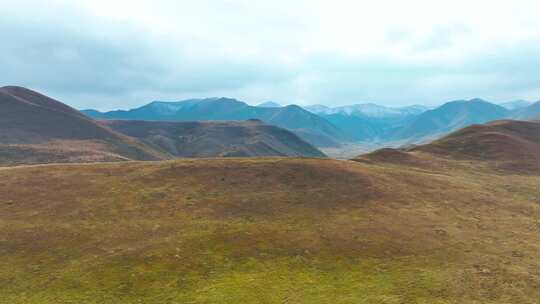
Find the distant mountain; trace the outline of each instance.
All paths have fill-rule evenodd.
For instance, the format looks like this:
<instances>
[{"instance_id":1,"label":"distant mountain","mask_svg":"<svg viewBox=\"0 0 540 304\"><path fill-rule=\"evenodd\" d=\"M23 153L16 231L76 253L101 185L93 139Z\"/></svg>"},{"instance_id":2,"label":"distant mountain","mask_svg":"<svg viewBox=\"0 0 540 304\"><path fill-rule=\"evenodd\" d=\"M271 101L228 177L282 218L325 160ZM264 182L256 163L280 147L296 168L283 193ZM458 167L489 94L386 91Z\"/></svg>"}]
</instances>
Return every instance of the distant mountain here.
<instances>
[{"instance_id":1,"label":"distant mountain","mask_svg":"<svg viewBox=\"0 0 540 304\"><path fill-rule=\"evenodd\" d=\"M321 116L342 130L350 138L356 141L383 141L396 130L400 128L428 109L427 107L417 105L399 108L394 108L386 107L374 104L360 104L356 105L346 106L332 108L321 105L307 106L306 109Z\"/></svg>"},{"instance_id":2,"label":"distant mountain","mask_svg":"<svg viewBox=\"0 0 540 304\"><path fill-rule=\"evenodd\" d=\"M523 120L529 120L534 119L539 116L540 116L540 101L535 103L529 105L529 106L522 108L516 110L511 113L511 117L514 119Z\"/></svg>"},{"instance_id":3,"label":"distant mountain","mask_svg":"<svg viewBox=\"0 0 540 304\"><path fill-rule=\"evenodd\" d=\"M207 99L195 99L177 102L164 102L156 101L142 107L126 111L114 111L103 113L92 110L82 111L91 117L102 119L173 121L229 121L233 120L240 121L251 119L258 119L270 124L275 125L293 131L305 140L318 147L339 146L341 141L346 140L345 134L338 128L326 120L295 105L278 108L269 108L249 106L245 103L234 99L222 98L211 98Z\"/></svg>"},{"instance_id":4,"label":"distant mountain","mask_svg":"<svg viewBox=\"0 0 540 304\"><path fill-rule=\"evenodd\" d=\"M275 102L269 101L267 102L262 103L256 106L259 106L257 107L270 108L278 108L282 107L281 105Z\"/></svg>"},{"instance_id":5,"label":"distant mountain","mask_svg":"<svg viewBox=\"0 0 540 304\"><path fill-rule=\"evenodd\" d=\"M421 114L429 109L428 107L417 105L396 108L383 106L371 103L366 104L360 104L337 107L329 107L321 105L306 106L305 108L313 113L318 114L329 115L338 114L350 116L356 116L378 118L384 118L404 116L415 115Z\"/></svg>"},{"instance_id":6,"label":"distant mountain","mask_svg":"<svg viewBox=\"0 0 540 304\"><path fill-rule=\"evenodd\" d=\"M522 100L515 100L517 101L512 101L499 104L501 106L509 110L516 110L524 108L529 106L533 103L528 101Z\"/></svg>"},{"instance_id":7,"label":"distant mountain","mask_svg":"<svg viewBox=\"0 0 540 304\"><path fill-rule=\"evenodd\" d=\"M82 162L136 160L155 160L167 158L166 156L131 138L103 126L74 109L60 102L38 93L21 87L0 87L0 164L7 165L25 163L72 162Z\"/></svg>"},{"instance_id":8,"label":"distant mountain","mask_svg":"<svg viewBox=\"0 0 540 304\"><path fill-rule=\"evenodd\" d=\"M265 124L260 121L254 120L239 122L175 122L118 120L103 122L110 128L138 139L157 149L178 157L248 157L271 156L287 156L296 157L300 156L317 157L324 157L324 154L288 130Z\"/></svg>"},{"instance_id":9,"label":"distant mountain","mask_svg":"<svg viewBox=\"0 0 540 304\"><path fill-rule=\"evenodd\" d=\"M495 120L507 118L511 112L500 106L478 99L474 99L467 101L464 100L449 102L435 109L423 113L410 123L403 128L395 132L392 136L395 139L422 140L420 139L440 136L473 124L480 124Z\"/></svg>"}]
</instances>

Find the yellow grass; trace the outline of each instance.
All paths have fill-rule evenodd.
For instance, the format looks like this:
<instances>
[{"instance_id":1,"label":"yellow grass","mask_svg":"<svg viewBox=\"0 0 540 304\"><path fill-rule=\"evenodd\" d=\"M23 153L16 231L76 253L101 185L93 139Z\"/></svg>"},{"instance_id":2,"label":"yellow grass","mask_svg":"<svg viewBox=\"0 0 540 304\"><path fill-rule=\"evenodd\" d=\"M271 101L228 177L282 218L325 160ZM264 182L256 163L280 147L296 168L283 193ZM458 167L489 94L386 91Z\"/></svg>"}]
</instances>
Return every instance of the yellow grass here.
<instances>
[{"instance_id":1,"label":"yellow grass","mask_svg":"<svg viewBox=\"0 0 540 304\"><path fill-rule=\"evenodd\" d=\"M418 153L420 161L402 165L373 161L369 163L315 159L237 159L181 160L168 162L38 166L0 170L0 303L355 303L537 303L540 298L540 175L529 172L519 175L493 169L487 163L443 160Z\"/></svg>"}]
</instances>

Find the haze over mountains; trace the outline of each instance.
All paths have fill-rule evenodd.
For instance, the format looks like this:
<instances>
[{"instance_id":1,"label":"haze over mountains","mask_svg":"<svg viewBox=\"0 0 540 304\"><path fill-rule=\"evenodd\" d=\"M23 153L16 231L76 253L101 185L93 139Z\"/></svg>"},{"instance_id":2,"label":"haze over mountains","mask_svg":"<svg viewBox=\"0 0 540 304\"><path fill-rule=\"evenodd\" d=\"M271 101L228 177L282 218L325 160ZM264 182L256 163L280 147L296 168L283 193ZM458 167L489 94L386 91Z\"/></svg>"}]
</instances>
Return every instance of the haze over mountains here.
<instances>
[{"instance_id":1,"label":"haze over mountains","mask_svg":"<svg viewBox=\"0 0 540 304\"><path fill-rule=\"evenodd\" d=\"M423 113L401 129L396 131L392 136L397 139L401 139L405 138L411 140L417 139L422 140L426 138L440 136L473 124L480 124L495 120L507 118L511 112L500 106L478 99L466 101L455 101L447 103L433 110L430 110Z\"/></svg>"},{"instance_id":2,"label":"haze over mountains","mask_svg":"<svg viewBox=\"0 0 540 304\"><path fill-rule=\"evenodd\" d=\"M516 101L512 101L499 104L501 106L509 110L515 110L528 107L529 106L534 103L524 100L514 100Z\"/></svg>"},{"instance_id":3,"label":"haze over mountains","mask_svg":"<svg viewBox=\"0 0 540 304\"><path fill-rule=\"evenodd\" d=\"M321 106L309 106L305 109L296 105L284 106L270 102L255 107L233 99L222 98L195 99L177 102L156 101L136 109L101 113L93 110L84 110L84 114L62 103L27 89L19 87L5 87L0 90L4 115L0 118L3 127L0 137L2 159L4 163L79 162L126 160L155 160L179 157L284 156L324 157L323 153L315 147L323 149L332 155L350 155L359 154L356 147L347 152L348 145L358 145L360 151L372 150L383 147L425 143L467 126L503 119L532 120L540 116L540 103L514 102L503 107L480 99L451 101L433 109L421 106L394 108L380 106L373 104L362 104L333 108Z\"/></svg>"},{"instance_id":4,"label":"haze over mountains","mask_svg":"<svg viewBox=\"0 0 540 304\"><path fill-rule=\"evenodd\" d=\"M523 108L519 108L512 112L509 118L521 120L529 120L534 118L540 115L540 100L539 102L533 103Z\"/></svg>"},{"instance_id":5,"label":"haze over mountains","mask_svg":"<svg viewBox=\"0 0 540 304\"><path fill-rule=\"evenodd\" d=\"M303 108L293 105L283 107L273 102L267 102L255 107L233 99L223 98L211 98L189 100L177 102L153 102L139 108L125 111L114 111L102 113L94 110L82 111L92 117L100 119L129 119L167 121L214 121L256 119L291 130L303 139L320 148L338 147L352 143L369 142L381 146L394 142L405 144L413 144L426 142L472 124L480 124L499 119L529 119L540 114L540 103L530 103L523 101L504 103L505 107L479 99L451 101L433 109L419 105L397 108L386 107L374 104L360 104L333 108L321 105L307 106Z\"/></svg>"}]
</instances>

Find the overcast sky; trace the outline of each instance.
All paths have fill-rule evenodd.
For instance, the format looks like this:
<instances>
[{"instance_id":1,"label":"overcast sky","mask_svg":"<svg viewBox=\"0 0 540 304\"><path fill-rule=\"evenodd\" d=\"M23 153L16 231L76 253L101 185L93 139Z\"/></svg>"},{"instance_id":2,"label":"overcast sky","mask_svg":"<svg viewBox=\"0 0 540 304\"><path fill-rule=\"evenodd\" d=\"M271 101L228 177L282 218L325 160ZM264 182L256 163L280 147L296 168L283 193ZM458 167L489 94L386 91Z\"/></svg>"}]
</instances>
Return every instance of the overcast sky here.
<instances>
[{"instance_id":1,"label":"overcast sky","mask_svg":"<svg viewBox=\"0 0 540 304\"><path fill-rule=\"evenodd\" d=\"M88 0L0 0L0 85L20 85L41 91L78 108L97 108L103 110L135 107L153 100L180 100L185 98L223 96L237 98L253 104L269 100L285 103L338 105L371 102L392 106L415 104L438 104L449 100L479 97L497 102L521 99L540 100L540 2L536 0L457 0L451 1L425 0L392 1L296 0Z\"/></svg>"}]
</instances>

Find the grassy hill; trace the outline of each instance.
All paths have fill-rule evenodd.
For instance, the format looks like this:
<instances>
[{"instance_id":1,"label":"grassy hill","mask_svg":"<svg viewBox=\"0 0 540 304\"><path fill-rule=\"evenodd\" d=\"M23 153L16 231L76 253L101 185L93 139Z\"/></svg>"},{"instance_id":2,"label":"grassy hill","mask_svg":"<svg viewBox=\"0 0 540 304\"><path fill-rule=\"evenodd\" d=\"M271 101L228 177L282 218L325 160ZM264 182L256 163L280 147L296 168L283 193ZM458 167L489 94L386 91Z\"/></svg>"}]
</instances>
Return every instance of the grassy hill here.
<instances>
[{"instance_id":1,"label":"grassy hill","mask_svg":"<svg viewBox=\"0 0 540 304\"><path fill-rule=\"evenodd\" d=\"M92 119L61 102L22 87L2 87L0 91L0 165L42 164L49 163L111 162L133 160L163 160L177 157L256 156L301 156L324 157L323 153L287 130L253 121L241 122L162 122L122 121L100 122Z\"/></svg>"},{"instance_id":2,"label":"grassy hill","mask_svg":"<svg viewBox=\"0 0 540 304\"><path fill-rule=\"evenodd\" d=\"M119 121L102 121L105 125L117 131L138 139L153 147L176 157L232 157L289 156L326 157L323 153L291 132L275 126L268 125L256 120L232 122L173 122L117 120Z\"/></svg>"},{"instance_id":3,"label":"grassy hill","mask_svg":"<svg viewBox=\"0 0 540 304\"><path fill-rule=\"evenodd\" d=\"M74 109L60 102L38 93L21 87L1 87L0 92L0 164L4 165L8 164L62 162L84 162L134 160L152 160L165 159L166 156L131 138L103 126Z\"/></svg>"},{"instance_id":4,"label":"grassy hill","mask_svg":"<svg viewBox=\"0 0 540 304\"><path fill-rule=\"evenodd\" d=\"M494 160L454 158L421 150L409 152L388 149L352 162L320 159L225 159L80 165L54 165L0 169L0 303L310 303L536 303L540 296L540 171L498 171L492 165Z\"/></svg>"},{"instance_id":5,"label":"grassy hill","mask_svg":"<svg viewBox=\"0 0 540 304\"><path fill-rule=\"evenodd\" d=\"M425 151L430 153L455 159L488 160L494 165L501 169L506 168L510 170L540 170L540 123L534 122L504 120L502 121L496 121L483 125L474 125L455 132L430 144L414 148L413 151Z\"/></svg>"}]
</instances>

